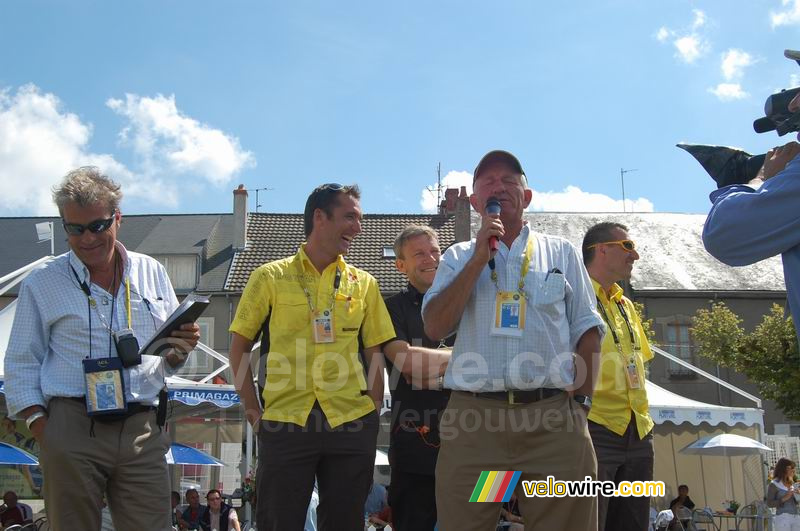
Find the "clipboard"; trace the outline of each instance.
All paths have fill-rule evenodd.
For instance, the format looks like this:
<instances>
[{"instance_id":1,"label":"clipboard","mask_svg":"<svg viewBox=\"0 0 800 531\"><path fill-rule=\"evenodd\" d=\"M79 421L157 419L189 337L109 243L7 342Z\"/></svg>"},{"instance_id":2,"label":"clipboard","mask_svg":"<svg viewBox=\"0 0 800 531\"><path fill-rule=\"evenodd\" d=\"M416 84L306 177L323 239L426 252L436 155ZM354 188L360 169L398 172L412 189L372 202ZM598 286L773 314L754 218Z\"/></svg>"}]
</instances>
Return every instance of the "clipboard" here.
<instances>
[{"instance_id":1,"label":"clipboard","mask_svg":"<svg viewBox=\"0 0 800 531\"><path fill-rule=\"evenodd\" d=\"M211 301L206 297L195 294L190 294L184 300L167 319L155 333L139 351L140 355L163 355L172 346L164 340L170 337L173 331L177 330L184 324L195 322L208 306Z\"/></svg>"}]
</instances>

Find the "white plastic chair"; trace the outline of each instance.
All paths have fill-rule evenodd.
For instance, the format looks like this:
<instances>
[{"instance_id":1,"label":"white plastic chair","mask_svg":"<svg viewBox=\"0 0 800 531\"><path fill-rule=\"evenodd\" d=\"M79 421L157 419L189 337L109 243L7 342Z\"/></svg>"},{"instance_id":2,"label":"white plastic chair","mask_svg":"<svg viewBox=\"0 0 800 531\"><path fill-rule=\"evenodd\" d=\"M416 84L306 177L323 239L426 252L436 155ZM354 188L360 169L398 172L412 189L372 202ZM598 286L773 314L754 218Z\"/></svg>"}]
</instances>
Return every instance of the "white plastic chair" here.
<instances>
[{"instance_id":1,"label":"white plastic chair","mask_svg":"<svg viewBox=\"0 0 800 531\"><path fill-rule=\"evenodd\" d=\"M674 512L668 509L667 510L663 510L658 513L654 523L655 527L657 531L664 531L667 529L674 518ZM682 525L679 530L683 531Z\"/></svg>"}]
</instances>

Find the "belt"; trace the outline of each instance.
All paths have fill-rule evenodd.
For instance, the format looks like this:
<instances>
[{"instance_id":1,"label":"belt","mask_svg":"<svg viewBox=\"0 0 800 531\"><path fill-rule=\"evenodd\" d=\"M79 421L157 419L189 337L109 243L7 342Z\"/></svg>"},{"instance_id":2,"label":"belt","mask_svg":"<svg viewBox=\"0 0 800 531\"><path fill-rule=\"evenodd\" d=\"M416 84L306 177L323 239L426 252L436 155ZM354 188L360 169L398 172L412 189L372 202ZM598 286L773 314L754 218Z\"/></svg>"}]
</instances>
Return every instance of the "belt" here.
<instances>
[{"instance_id":1,"label":"belt","mask_svg":"<svg viewBox=\"0 0 800 531\"><path fill-rule=\"evenodd\" d=\"M532 390L513 390L493 392L469 392L473 397L501 401L510 404L528 404L549 398L565 392L563 389L547 388L541 388Z\"/></svg>"},{"instance_id":2,"label":"belt","mask_svg":"<svg viewBox=\"0 0 800 531\"><path fill-rule=\"evenodd\" d=\"M112 422L126 419L134 415L145 412L156 411L157 407L153 405L140 403L141 402L132 402L128 404L127 411L123 412L93 415L92 418L100 422ZM86 407L85 397L63 397L69 400L81 403Z\"/></svg>"}]
</instances>

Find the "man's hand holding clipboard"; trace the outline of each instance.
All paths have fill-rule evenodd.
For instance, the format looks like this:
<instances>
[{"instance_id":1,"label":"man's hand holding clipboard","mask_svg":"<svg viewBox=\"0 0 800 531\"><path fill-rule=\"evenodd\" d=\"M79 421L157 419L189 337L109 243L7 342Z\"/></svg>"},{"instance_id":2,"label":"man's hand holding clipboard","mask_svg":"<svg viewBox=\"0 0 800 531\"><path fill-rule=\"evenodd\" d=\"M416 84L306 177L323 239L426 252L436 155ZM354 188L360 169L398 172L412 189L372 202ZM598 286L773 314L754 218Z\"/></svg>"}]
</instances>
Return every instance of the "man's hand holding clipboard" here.
<instances>
[{"instance_id":1,"label":"man's hand holding clipboard","mask_svg":"<svg viewBox=\"0 0 800 531\"><path fill-rule=\"evenodd\" d=\"M140 351L140 354L157 355L164 355L170 366L175 367L184 361L188 355L196 346L200 338L200 329L196 321L210 303L208 298L194 294L189 294L184 300L167 319Z\"/></svg>"}]
</instances>

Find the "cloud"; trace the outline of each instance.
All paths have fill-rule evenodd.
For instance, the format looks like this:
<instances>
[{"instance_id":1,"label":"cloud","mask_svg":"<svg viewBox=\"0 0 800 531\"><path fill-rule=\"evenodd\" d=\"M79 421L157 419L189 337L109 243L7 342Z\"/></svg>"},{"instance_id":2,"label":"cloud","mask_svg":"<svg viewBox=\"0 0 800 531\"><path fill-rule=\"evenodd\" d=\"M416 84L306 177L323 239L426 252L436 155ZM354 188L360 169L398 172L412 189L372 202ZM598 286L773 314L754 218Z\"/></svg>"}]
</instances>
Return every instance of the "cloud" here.
<instances>
[{"instance_id":1,"label":"cloud","mask_svg":"<svg viewBox=\"0 0 800 531\"><path fill-rule=\"evenodd\" d=\"M800 23L800 0L782 0L782 4L785 9L782 11L770 13L771 23L773 28L786 25L792 25Z\"/></svg>"},{"instance_id":2,"label":"cloud","mask_svg":"<svg viewBox=\"0 0 800 531\"><path fill-rule=\"evenodd\" d=\"M120 134L122 145L130 145L143 162L148 173L189 173L203 177L214 185L223 185L243 169L255 166L255 158L251 152L242 149L238 139L182 114L177 107L174 94L168 97L157 95L152 98L127 93L124 100L110 98L105 104L113 111L127 119L129 123Z\"/></svg>"},{"instance_id":3,"label":"cloud","mask_svg":"<svg viewBox=\"0 0 800 531\"><path fill-rule=\"evenodd\" d=\"M533 197L527 211L593 212L622 212L623 201L602 194L585 192L575 186L570 185L560 192L540 192L533 189ZM443 189L466 187L467 194L472 194L472 173L464 171L451 171L442 180ZM627 212L654 212L654 204L646 198L637 199L626 199L625 204ZM435 182L430 188L434 190L433 194L426 189L422 191L420 203L424 212L432 213L436 211L436 205Z\"/></svg>"},{"instance_id":4,"label":"cloud","mask_svg":"<svg viewBox=\"0 0 800 531\"><path fill-rule=\"evenodd\" d=\"M677 51L677 56L686 63L691 64L695 62L703 53L703 44L697 36L693 35L686 36L676 39L673 43Z\"/></svg>"},{"instance_id":5,"label":"cloud","mask_svg":"<svg viewBox=\"0 0 800 531\"><path fill-rule=\"evenodd\" d=\"M533 191L533 198L528 210L533 211L576 212L623 212L623 203L621 199L615 199L603 194L586 192L575 186L570 185L560 192L549 191L545 192ZM654 204L646 198L630 199L625 199L626 212L654 212Z\"/></svg>"},{"instance_id":6,"label":"cloud","mask_svg":"<svg viewBox=\"0 0 800 531\"><path fill-rule=\"evenodd\" d=\"M692 26L692 28L696 30L704 26L706 22L706 16L704 12L698 9L693 9L693 13L695 17Z\"/></svg>"},{"instance_id":7,"label":"cloud","mask_svg":"<svg viewBox=\"0 0 800 531\"><path fill-rule=\"evenodd\" d=\"M715 87L709 88L708 91L716 96L720 101L730 101L743 99L749 97L748 93L744 91L738 83L720 83Z\"/></svg>"},{"instance_id":8,"label":"cloud","mask_svg":"<svg viewBox=\"0 0 800 531\"><path fill-rule=\"evenodd\" d=\"M689 29L676 30L663 26L656 32L655 37L659 42L666 43L671 42L676 51L676 57L683 62L688 64L692 64L698 59L706 54L710 48L710 45L706 38L702 35L701 31L707 24L708 19L703 11L696 9L693 12L694 17Z\"/></svg>"},{"instance_id":9,"label":"cloud","mask_svg":"<svg viewBox=\"0 0 800 531\"><path fill-rule=\"evenodd\" d=\"M800 74L792 74L790 75L789 86L792 87L796 87L800 86Z\"/></svg>"},{"instance_id":10,"label":"cloud","mask_svg":"<svg viewBox=\"0 0 800 531\"><path fill-rule=\"evenodd\" d=\"M441 180L441 199L444 200L444 189L453 188L460 190L460 186L465 186L467 195L472 194L472 173L464 171L449 171ZM420 205L423 211L427 213L435 213L438 209L436 188L438 183L433 183L421 191Z\"/></svg>"},{"instance_id":11,"label":"cloud","mask_svg":"<svg viewBox=\"0 0 800 531\"><path fill-rule=\"evenodd\" d=\"M725 80L729 81L742 78L743 73L743 69L755 63L752 57L749 53L736 49L729 49L722 55L721 66L722 72Z\"/></svg>"},{"instance_id":12,"label":"cloud","mask_svg":"<svg viewBox=\"0 0 800 531\"><path fill-rule=\"evenodd\" d=\"M88 145L92 132L92 124L84 124L76 114L65 111L59 98L52 94L43 92L32 83L12 91L9 87L0 91L0 174L0 193L6 214L18 214L52 215L58 213L51 200L51 188L69 171L79 166L97 165L120 182L134 181L133 174L111 155L90 152ZM168 200L168 194L161 198Z\"/></svg>"}]
</instances>

